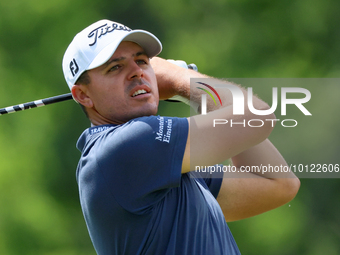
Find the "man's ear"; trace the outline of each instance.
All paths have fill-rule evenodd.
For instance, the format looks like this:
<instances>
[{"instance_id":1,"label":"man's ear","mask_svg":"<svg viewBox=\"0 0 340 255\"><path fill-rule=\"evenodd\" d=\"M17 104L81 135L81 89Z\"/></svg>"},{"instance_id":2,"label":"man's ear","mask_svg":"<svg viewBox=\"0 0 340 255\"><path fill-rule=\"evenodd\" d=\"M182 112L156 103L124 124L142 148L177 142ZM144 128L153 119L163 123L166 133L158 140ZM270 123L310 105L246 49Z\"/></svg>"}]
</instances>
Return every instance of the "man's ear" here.
<instances>
[{"instance_id":1,"label":"man's ear","mask_svg":"<svg viewBox=\"0 0 340 255\"><path fill-rule=\"evenodd\" d=\"M87 94L87 91L84 85L74 85L71 90L72 95L75 100L79 103L86 107L87 108L91 108L93 107L93 103L91 99Z\"/></svg>"}]
</instances>

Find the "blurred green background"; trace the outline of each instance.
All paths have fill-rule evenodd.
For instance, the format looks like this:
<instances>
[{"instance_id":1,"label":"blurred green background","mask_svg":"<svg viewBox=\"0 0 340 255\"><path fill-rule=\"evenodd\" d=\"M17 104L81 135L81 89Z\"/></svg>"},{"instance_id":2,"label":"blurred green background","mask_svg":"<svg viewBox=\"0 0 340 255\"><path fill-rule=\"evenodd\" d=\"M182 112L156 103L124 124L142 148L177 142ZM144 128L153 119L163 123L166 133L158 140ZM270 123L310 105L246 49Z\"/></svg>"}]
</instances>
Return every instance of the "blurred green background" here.
<instances>
[{"instance_id":1,"label":"blurred green background","mask_svg":"<svg viewBox=\"0 0 340 255\"><path fill-rule=\"evenodd\" d=\"M202 73L222 78L338 78L340 74L340 14L340 2L336 0L298 0L294 1L250 0L179 0L167 1L147 0L143 1L127 0L123 1L55 0L46 1L38 0L0 0L0 108L69 92L62 73L61 64L63 53L76 33L97 20L107 18L124 24L134 29L141 28L152 32L162 41L164 49L160 56L164 58L182 59L190 63L196 63ZM79 153L74 145L82 131L90 124L76 103L70 101L0 117L0 254L9 255L25 254L44 255L86 255L95 254L84 222L79 203L75 174ZM306 254L311 255L340 254L340 180L335 178L302 178L301 188L296 198L288 204L270 212L248 219L229 224L242 254ZM339 131L339 86L320 84L313 88L312 99L308 106L314 117L305 122L303 116L297 116L301 123L295 130L276 127L270 138L290 163L339 163L340 140ZM178 116L189 116L187 107L161 102L159 114Z\"/></svg>"}]
</instances>

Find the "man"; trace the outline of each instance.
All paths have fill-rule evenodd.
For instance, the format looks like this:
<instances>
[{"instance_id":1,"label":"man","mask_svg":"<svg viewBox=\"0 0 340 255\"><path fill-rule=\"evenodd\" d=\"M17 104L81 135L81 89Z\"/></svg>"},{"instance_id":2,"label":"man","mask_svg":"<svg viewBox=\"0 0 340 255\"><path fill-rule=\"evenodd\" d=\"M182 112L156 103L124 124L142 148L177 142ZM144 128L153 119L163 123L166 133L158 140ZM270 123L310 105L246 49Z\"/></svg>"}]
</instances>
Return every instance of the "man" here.
<instances>
[{"instance_id":1,"label":"man","mask_svg":"<svg viewBox=\"0 0 340 255\"><path fill-rule=\"evenodd\" d=\"M156 116L159 101L177 96L200 103L201 90L190 88L190 78L207 78L208 76L176 65L157 57L162 48L160 41L151 33L141 30L132 30L125 26L109 20L101 20L91 25L76 35L64 55L63 64L64 75L74 98L83 108L92 124L79 138L77 146L82 153L77 170L77 180L79 187L81 205L91 239L98 254L241 254L226 223L259 214L285 204L295 196L299 188L299 180L290 172L278 174L269 173L265 174L238 172L229 178L228 173L223 177L221 172L206 176L194 171L194 166L212 166L232 157L234 167L269 165L287 165L281 155L267 139L273 128L271 121L258 128L244 127L212 127L213 119L232 119L237 120L255 118L247 108L242 116L232 116L232 96L229 90L223 89L218 91L223 103L223 107L208 101L209 114L187 118L175 118ZM269 108L267 104L254 96L253 103L255 108L264 110ZM274 114L256 117L256 119L275 119Z\"/></svg>"}]
</instances>

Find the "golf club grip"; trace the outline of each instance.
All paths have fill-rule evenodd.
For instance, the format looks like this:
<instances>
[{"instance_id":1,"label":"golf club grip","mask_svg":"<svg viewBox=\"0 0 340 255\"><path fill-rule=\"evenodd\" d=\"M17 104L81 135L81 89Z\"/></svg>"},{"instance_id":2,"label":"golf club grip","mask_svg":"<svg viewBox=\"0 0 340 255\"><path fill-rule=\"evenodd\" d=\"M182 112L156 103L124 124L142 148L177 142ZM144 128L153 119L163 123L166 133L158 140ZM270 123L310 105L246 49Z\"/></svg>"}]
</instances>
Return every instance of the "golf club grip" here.
<instances>
[{"instance_id":1,"label":"golf club grip","mask_svg":"<svg viewBox=\"0 0 340 255\"><path fill-rule=\"evenodd\" d=\"M193 63L191 64L186 65L188 66L188 69L191 69L197 72L198 70L197 66Z\"/></svg>"},{"instance_id":2,"label":"golf club grip","mask_svg":"<svg viewBox=\"0 0 340 255\"><path fill-rule=\"evenodd\" d=\"M60 102L68 100L73 99L72 94L70 93L66 93L68 94L64 94L48 98L44 99L42 99L42 101L44 104L45 105L51 104L53 103Z\"/></svg>"}]
</instances>

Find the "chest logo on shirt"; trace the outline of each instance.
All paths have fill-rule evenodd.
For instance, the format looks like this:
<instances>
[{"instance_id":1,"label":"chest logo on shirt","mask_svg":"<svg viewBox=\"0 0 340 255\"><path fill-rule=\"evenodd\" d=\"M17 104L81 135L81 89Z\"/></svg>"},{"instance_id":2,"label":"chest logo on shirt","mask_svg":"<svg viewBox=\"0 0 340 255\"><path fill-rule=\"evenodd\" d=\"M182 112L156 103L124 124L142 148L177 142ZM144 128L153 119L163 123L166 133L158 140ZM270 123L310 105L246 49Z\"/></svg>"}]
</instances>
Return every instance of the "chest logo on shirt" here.
<instances>
[{"instance_id":1,"label":"chest logo on shirt","mask_svg":"<svg viewBox=\"0 0 340 255\"><path fill-rule=\"evenodd\" d=\"M155 139L159 141L164 142L170 143L170 140L172 132L172 119L166 119L165 121L164 117L158 117L159 125L159 129L157 133L156 132L156 137Z\"/></svg>"}]
</instances>

